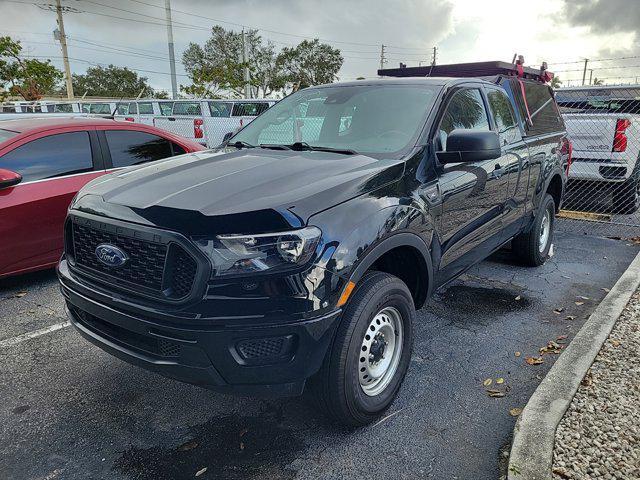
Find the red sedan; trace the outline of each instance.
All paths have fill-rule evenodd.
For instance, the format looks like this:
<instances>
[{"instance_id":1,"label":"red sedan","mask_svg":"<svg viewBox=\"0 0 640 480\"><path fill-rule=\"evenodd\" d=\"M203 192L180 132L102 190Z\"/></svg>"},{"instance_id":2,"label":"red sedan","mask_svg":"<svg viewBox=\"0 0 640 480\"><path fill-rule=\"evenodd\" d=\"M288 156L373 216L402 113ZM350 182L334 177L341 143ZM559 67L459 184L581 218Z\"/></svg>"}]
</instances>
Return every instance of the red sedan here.
<instances>
[{"instance_id":1,"label":"red sedan","mask_svg":"<svg viewBox=\"0 0 640 480\"><path fill-rule=\"evenodd\" d=\"M63 248L63 226L68 206L78 190L92 179L118 169L175 155L202 150L203 146L187 139L150 126L101 118L36 118L0 121L0 278L7 276L53 267L58 261Z\"/></svg>"}]
</instances>

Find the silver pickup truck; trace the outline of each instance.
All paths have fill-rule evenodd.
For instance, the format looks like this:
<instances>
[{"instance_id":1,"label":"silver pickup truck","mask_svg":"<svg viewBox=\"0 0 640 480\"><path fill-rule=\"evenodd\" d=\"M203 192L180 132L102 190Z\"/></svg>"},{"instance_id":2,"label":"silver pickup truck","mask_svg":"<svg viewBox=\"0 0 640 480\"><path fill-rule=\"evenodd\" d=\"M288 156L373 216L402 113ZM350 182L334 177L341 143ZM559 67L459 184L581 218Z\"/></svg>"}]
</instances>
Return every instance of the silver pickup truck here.
<instances>
[{"instance_id":1,"label":"silver pickup truck","mask_svg":"<svg viewBox=\"0 0 640 480\"><path fill-rule=\"evenodd\" d=\"M576 209L587 209L596 202L596 197L601 201L603 192L611 198L609 213L631 214L636 212L640 206L640 165L638 161L640 154L640 85L627 86L590 86L556 89L556 99L563 117L573 148L572 163L569 174L570 189L579 188L581 192Z\"/></svg>"}]
</instances>

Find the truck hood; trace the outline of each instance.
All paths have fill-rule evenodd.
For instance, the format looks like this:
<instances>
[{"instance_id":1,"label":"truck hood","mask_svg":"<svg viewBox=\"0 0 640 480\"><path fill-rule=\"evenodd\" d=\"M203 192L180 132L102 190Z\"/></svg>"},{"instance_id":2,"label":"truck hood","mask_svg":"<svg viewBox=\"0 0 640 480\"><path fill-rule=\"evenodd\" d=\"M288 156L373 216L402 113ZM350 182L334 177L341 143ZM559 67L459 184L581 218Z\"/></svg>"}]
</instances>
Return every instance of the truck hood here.
<instances>
[{"instance_id":1,"label":"truck hood","mask_svg":"<svg viewBox=\"0 0 640 480\"><path fill-rule=\"evenodd\" d=\"M202 152L170 158L103 176L89 184L80 192L79 199L87 196L100 197L106 205L98 208L94 200L85 210L108 210L108 205L125 207L154 225L164 224L162 217L171 212L179 216L179 212L197 222L197 218L218 218L216 230L231 216L255 220L256 214L263 213L262 218L272 216L281 217L274 223L296 226L304 225L310 216L347 200L371 191L400 177L404 166L401 160L379 160L363 155L350 155L313 151L298 152L285 150L245 149L231 152ZM238 226L233 229L254 230L250 225ZM275 225L264 225L261 229L275 228ZM77 208L82 209L83 202L79 200ZM182 223L176 219L170 223ZM107 211L100 214L111 215Z\"/></svg>"}]
</instances>

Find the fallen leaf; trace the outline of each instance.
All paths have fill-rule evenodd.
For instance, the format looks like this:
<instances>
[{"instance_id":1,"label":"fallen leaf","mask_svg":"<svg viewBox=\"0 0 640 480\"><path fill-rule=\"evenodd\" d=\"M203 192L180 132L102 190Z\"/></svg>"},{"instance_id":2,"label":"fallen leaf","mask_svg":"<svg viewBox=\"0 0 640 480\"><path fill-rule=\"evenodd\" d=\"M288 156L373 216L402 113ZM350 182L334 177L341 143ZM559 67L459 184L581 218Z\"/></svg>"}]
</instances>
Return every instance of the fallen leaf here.
<instances>
[{"instance_id":1,"label":"fallen leaf","mask_svg":"<svg viewBox=\"0 0 640 480\"><path fill-rule=\"evenodd\" d=\"M483 381L483 384L485 387L491 385L492 383L492 379L490 378L488 378Z\"/></svg>"},{"instance_id":2,"label":"fallen leaf","mask_svg":"<svg viewBox=\"0 0 640 480\"><path fill-rule=\"evenodd\" d=\"M620 346L621 342L618 340L615 340L615 339L610 342L614 348L618 348Z\"/></svg>"},{"instance_id":3,"label":"fallen leaf","mask_svg":"<svg viewBox=\"0 0 640 480\"><path fill-rule=\"evenodd\" d=\"M544 363L544 360L541 358L543 357L526 357L525 360L527 364L532 365L538 365Z\"/></svg>"},{"instance_id":4,"label":"fallen leaf","mask_svg":"<svg viewBox=\"0 0 640 480\"><path fill-rule=\"evenodd\" d=\"M15 298L19 298L23 297L28 294L27 293L26 291L22 291L17 293L14 295Z\"/></svg>"},{"instance_id":5,"label":"fallen leaf","mask_svg":"<svg viewBox=\"0 0 640 480\"><path fill-rule=\"evenodd\" d=\"M575 319L575 316L571 315L569 315L565 317L565 320L572 321Z\"/></svg>"},{"instance_id":6,"label":"fallen leaf","mask_svg":"<svg viewBox=\"0 0 640 480\"><path fill-rule=\"evenodd\" d=\"M610 289L608 288L602 288L603 291L608 293L609 291L610 293Z\"/></svg>"},{"instance_id":7,"label":"fallen leaf","mask_svg":"<svg viewBox=\"0 0 640 480\"><path fill-rule=\"evenodd\" d=\"M515 301L519 301L521 300L521 296L519 295L515 297Z\"/></svg>"},{"instance_id":8,"label":"fallen leaf","mask_svg":"<svg viewBox=\"0 0 640 480\"><path fill-rule=\"evenodd\" d=\"M193 449L197 447L199 445L198 444L195 440L191 440L181 445L177 448L177 450L182 451L188 451Z\"/></svg>"},{"instance_id":9,"label":"fallen leaf","mask_svg":"<svg viewBox=\"0 0 640 480\"><path fill-rule=\"evenodd\" d=\"M575 304L575 305L579 306L584 305L585 302L580 301L576 301Z\"/></svg>"},{"instance_id":10,"label":"fallen leaf","mask_svg":"<svg viewBox=\"0 0 640 480\"><path fill-rule=\"evenodd\" d=\"M517 351L514 353L515 357L519 357L521 356L521 352L519 351Z\"/></svg>"},{"instance_id":11,"label":"fallen leaf","mask_svg":"<svg viewBox=\"0 0 640 480\"><path fill-rule=\"evenodd\" d=\"M559 314L563 312L564 311L564 307L558 307L554 309L554 313Z\"/></svg>"},{"instance_id":12,"label":"fallen leaf","mask_svg":"<svg viewBox=\"0 0 640 480\"><path fill-rule=\"evenodd\" d=\"M198 477L205 473L207 471L207 467L204 467L196 472L195 477Z\"/></svg>"},{"instance_id":13,"label":"fallen leaf","mask_svg":"<svg viewBox=\"0 0 640 480\"><path fill-rule=\"evenodd\" d=\"M556 340L559 341L567 339L569 337L566 335L560 335L562 336L558 336Z\"/></svg>"},{"instance_id":14,"label":"fallen leaf","mask_svg":"<svg viewBox=\"0 0 640 480\"><path fill-rule=\"evenodd\" d=\"M592 382L593 384L593 379L591 371L588 371L584 378L580 381L581 385L586 387L591 386Z\"/></svg>"},{"instance_id":15,"label":"fallen leaf","mask_svg":"<svg viewBox=\"0 0 640 480\"><path fill-rule=\"evenodd\" d=\"M244 450L245 446L243 442L240 442L239 446L240 450Z\"/></svg>"},{"instance_id":16,"label":"fallen leaf","mask_svg":"<svg viewBox=\"0 0 640 480\"><path fill-rule=\"evenodd\" d=\"M502 384L504 383L504 379L503 378L499 378L496 380L496 384Z\"/></svg>"},{"instance_id":17,"label":"fallen leaf","mask_svg":"<svg viewBox=\"0 0 640 480\"><path fill-rule=\"evenodd\" d=\"M522 412L522 409L520 408L513 408L509 410L509 414L514 417L515 417L519 416Z\"/></svg>"},{"instance_id":18,"label":"fallen leaf","mask_svg":"<svg viewBox=\"0 0 640 480\"><path fill-rule=\"evenodd\" d=\"M546 346L539 349L540 354L551 353L558 354L561 352L562 346L557 343L553 341L549 341L547 345Z\"/></svg>"},{"instance_id":19,"label":"fallen leaf","mask_svg":"<svg viewBox=\"0 0 640 480\"><path fill-rule=\"evenodd\" d=\"M505 396L505 393L501 391L497 390L486 390L488 395L489 396L493 398L501 398Z\"/></svg>"}]
</instances>

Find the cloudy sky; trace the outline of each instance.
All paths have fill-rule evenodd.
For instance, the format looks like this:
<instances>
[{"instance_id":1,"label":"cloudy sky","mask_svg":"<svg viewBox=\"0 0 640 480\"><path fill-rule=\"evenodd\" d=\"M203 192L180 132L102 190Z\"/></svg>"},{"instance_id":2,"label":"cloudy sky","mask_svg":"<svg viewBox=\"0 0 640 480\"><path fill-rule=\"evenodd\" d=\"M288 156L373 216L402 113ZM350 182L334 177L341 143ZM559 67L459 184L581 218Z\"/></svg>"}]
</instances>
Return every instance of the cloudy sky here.
<instances>
[{"instance_id":1,"label":"cloudy sky","mask_svg":"<svg viewBox=\"0 0 640 480\"><path fill-rule=\"evenodd\" d=\"M584 57L590 59L588 67L594 77L604 78L607 83L632 83L640 79L640 0L253 0L171 0L179 84L189 83L179 60L189 42L205 43L213 23L238 30L243 27L259 29L261 35L279 47L294 45L306 38L318 38L341 49L345 62L339 75L342 80L374 76L379 65L381 44L387 45L388 66L397 66L400 61L413 66L430 61L433 45L438 46L437 63L447 63L496 59L510 61L514 53L524 54L527 64L537 66L544 59L566 84L581 81ZM69 11L64 15L72 72L80 73L93 64L112 64L138 70L157 89L170 89L169 70L163 0L62 0ZM51 0L0 0L0 34L20 39L30 55L48 57L58 66L62 65L59 45L51 38L55 26L55 14L47 5Z\"/></svg>"}]
</instances>

